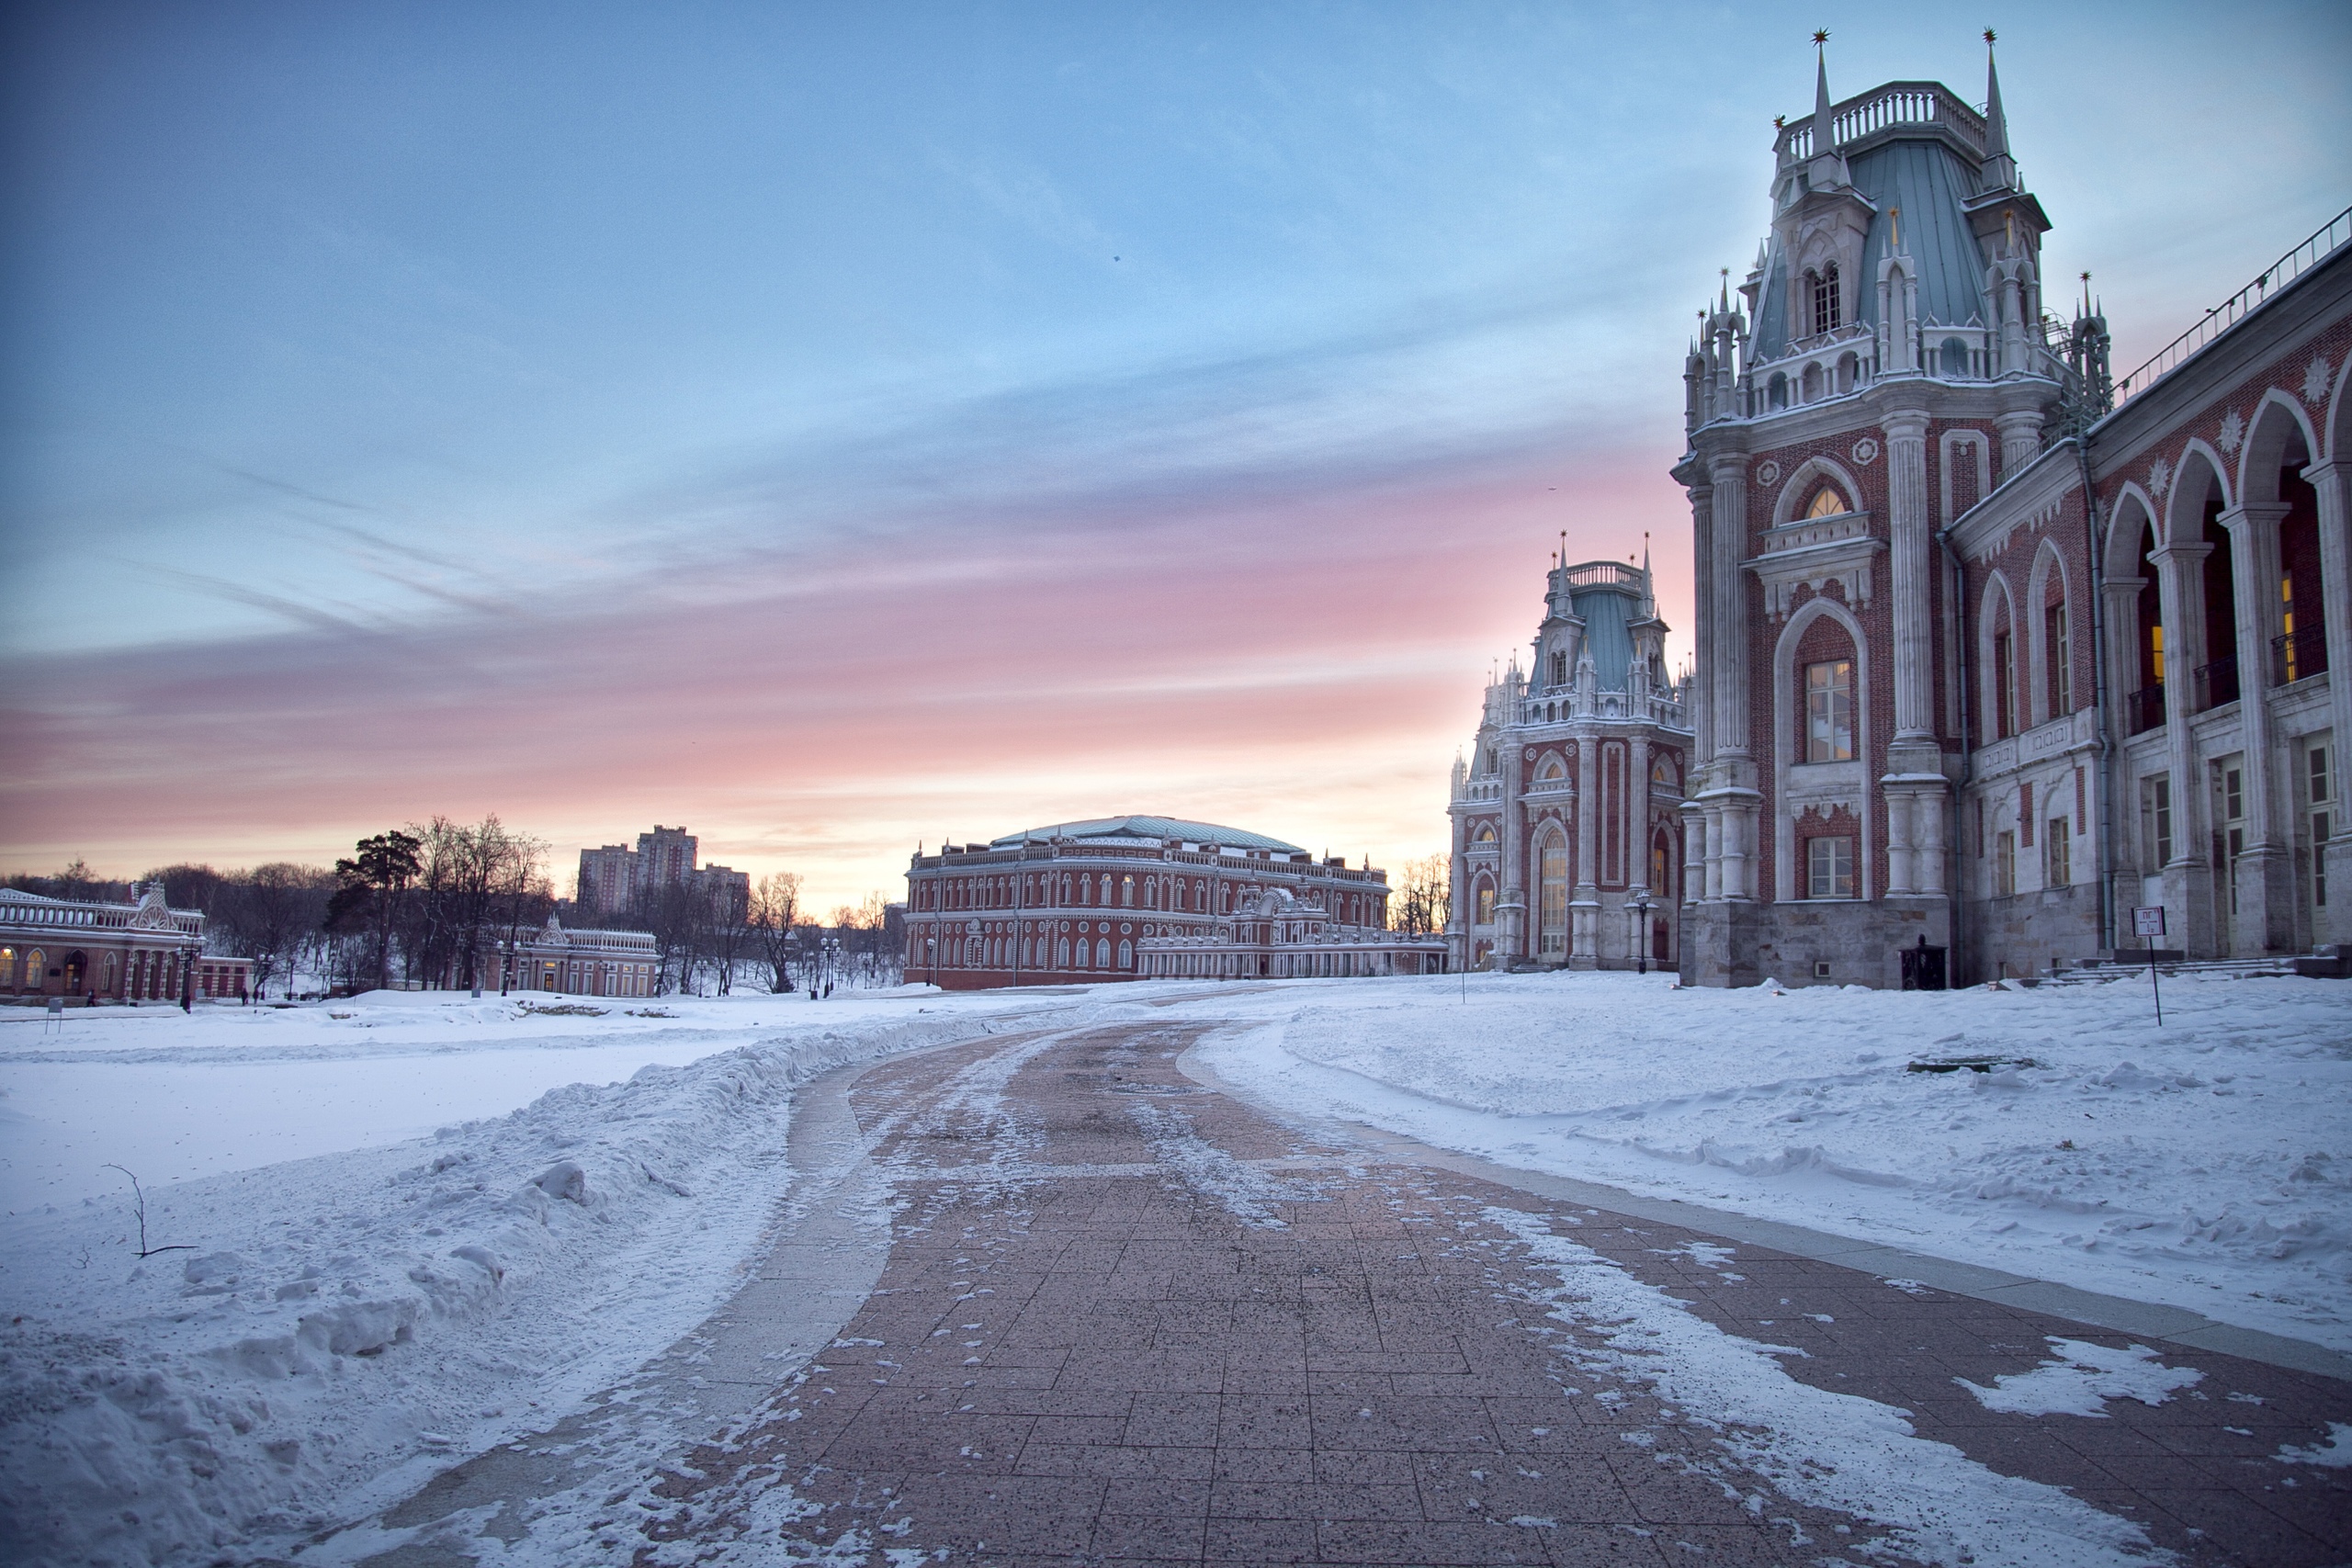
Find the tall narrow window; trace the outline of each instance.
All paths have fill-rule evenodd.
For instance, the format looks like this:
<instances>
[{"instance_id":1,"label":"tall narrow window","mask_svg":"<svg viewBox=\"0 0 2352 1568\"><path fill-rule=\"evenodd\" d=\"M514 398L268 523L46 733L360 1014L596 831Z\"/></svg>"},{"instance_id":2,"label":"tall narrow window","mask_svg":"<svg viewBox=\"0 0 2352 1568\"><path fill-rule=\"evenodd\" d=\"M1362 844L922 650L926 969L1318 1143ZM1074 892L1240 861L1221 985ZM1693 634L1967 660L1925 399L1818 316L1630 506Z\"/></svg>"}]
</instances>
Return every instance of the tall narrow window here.
<instances>
[{"instance_id":1,"label":"tall narrow window","mask_svg":"<svg viewBox=\"0 0 2352 1568\"><path fill-rule=\"evenodd\" d=\"M1994 715L1996 738L2006 738L2015 733L2013 643L2007 627L1994 633L1992 671L1995 683Z\"/></svg>"},{"instance_id":2,"label":"tall narrow window","mask_svg":"<svg viewBox=\"0 0 2352 1568\"><path fill-rule=\"evenodd\" d=\"M2238 866L2245 843L2244 784L2244 774L2241 767L2228 767L2222 770L2222 806L2224 823L2223 846L2230 912L2233 916L2240 912Z\"/></svg>"},{"instance_id":3,"label":"tall narrow window","mask_svg":"<svg viewBox=\"0 0 2352 1568\"><path fill-rule=\"evenodd\" d=\"M1567 858L1565 842L1555 835L1544 843L1540 861L1541 914L1540 950L1544 956L1565 956L1567 944Z\"/></svg>"},{"instance_id":4,"label":"tall narrow window","mask_svg":"<svg viewBox=\"0 0 2352 1568\"><path fill-rule=\"evenodd\" d=\"M1808 840L1808 897L1816 899L1851 898L1854 895L1854 863L1853 839L1841 835L1831 837L1818 837Z\"/></svg>"},{"instance_id":5,"label":"tall narrow window","mask_svg":"<svg viewBox=\"0 0 2352 1568\"><path fill-rule=\"evenodd\" d=\"M2327 893L2325 844L2333 829L2331 761L2329 745L2323 743L2312 746L2307 755L2308 779L2312 810L2310 862L2312 869L2313 908L2325 908Z\"/></svg>"},{"instance_id":6,"label":"tall narrow window","mask_svg":"<svg viewBox=\"0 0 2352 1568\"><path fill-rule=\"evenodd\" d=\"M2147 860L2144 869L2149 874L2160 873L2171 859L2174 850L2173 818L2169 774L2156 774L2143 780L2143 818L2147 836Z\"/></svg>"},{"instance_id":7,"label":"tall narrow window","mask_svg":"<svg viewBox=\"0 0 2352 1568\"><path fill-rule=\"evenodd\" d=\"M1554 650L1550 655L1550 684L1556 687L1567 684L1567 660L1566 650Z\"/></svg>"},{"instance_id":8,"label":"tall narrow window","mask_svg":"<svg viewBox=\"0 0 2352 1568\"><path fill-rule=\"evenodd\" d=\"M1834 261L1826 265L1820 273L1812 275L1812 305L1815 333L1824 333L1838 326L1841 321L1838 266Z\"/></svg>"},{"instance_id":9,"label":"tall narrow window","mask_svg":"<svg viewBox=\"0 0 2352 1568\"><path fill-rule=\"evenodd\" d=\"M1992 858L1993 893L1995 897L2009 897L2015 892L2015 866L2016 835L2012 830L2004 830L1995 834L1995 845Z\"/></svg>"},{"instance_id":10,"label":"tall narrow window","mask_svg":"<svg viewBox=\"0 0 2352 1568\"><path fill-rule=\"evenodd\" d=\"M2070 847L2071 838L2068 820L2063 817L2049 819L2045 842L2045 887L2055 888L2070 886L2072 881Z\"/></svg>"},{"instance_id":11,"label":"tall narrow window","mask_svg":"<svg viewBox=\"0 0 2352 1568\"><path fill-rule=\"evenodd\" d=\"M2056 717L2072 711L2071 671L2071 646L2066 608L2063 602L2045 608L2045 656L2048 660L2048 677L2046 693L2051 717Z\"/></svg>"},{"instance_id":12,"label":"tall narrow window","mask_svg":"<svg viewBox=\"0 0 2352 1568\"><path fill-rule=\"evenodd\" d=\"M1491 925L1494 919L1495 890L1491 885L1482 883L1476 890L1476 920L1479 925Z\"/></svg>"},{"instance_id":13,"label":"tall narrow window","mask_svg":"<svg viewBox=\"0 0 2352 1568\"><path fill-rule=\"evenodd\" d=\"M1853 757L1852 710L1852 662L1847 659L1809 664L1805 671L1806 731L1806 761L1824 762L1849 761Z\"/></svg>"}]
</instances>

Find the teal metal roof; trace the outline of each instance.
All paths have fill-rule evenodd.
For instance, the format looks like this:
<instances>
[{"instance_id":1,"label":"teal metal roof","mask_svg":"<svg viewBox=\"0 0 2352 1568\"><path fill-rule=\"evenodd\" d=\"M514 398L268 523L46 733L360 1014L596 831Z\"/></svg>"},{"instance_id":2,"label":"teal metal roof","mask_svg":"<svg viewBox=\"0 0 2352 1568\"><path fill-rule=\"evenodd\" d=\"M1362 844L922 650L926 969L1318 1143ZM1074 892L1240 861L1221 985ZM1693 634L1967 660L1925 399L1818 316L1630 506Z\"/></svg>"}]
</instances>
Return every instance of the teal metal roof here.
<instances>
[{"instance_id":1,"label":"teal metal roof","mask_svg":"<svg viewBox=\"0 0 2352 1568\"><path fill-rule=\"evenodd\" d=\"M1127 838L1150 840L1170 840L1285 853L1306 853L1300 847L1268 836L1217 825L1149 816L1128 816L1046 825L991 840L990 848L1012 848L1025 840L1042 842L1060 836L1080 839Z\"/></svg>"},{"instance_id":2,"label":"teal metal roof","mask_svg":"<svg viewBox=\"0 0 2352 1568\"><path fill-rule=\"evenodd\" d=\"M1581 590L1571 589L1571 603L1576 614L1585 624L1585 646L1595 667L1598 689L1604 691L1627 691L1634 648L1628 624L1637 612L1637 602L1625 592L1612 588L1598 587Z\"/></svg>"},{"instance_id":3,"label":"teal metal roof","mask_svg":"<svg viewBox=\"0 0 2352 1568\"><path fill-rule=\"evenodd\" d=\"M1941 141L1924 139L1894 139L1849 158L1849 171L1855 187L1876 209L1864 240L1854 320L1874 326L1879 322L1877 281L1879 266L1889 250L1891 209L1901 209L1904 247L1919 268L1921 320L1959 326L1984 316L1983 284L1985 261L1963 207L1975 191L1978 175ZM1770 246L1752 345L1757 362L1779 357L1789 349L1788 258L1776 240Z\"/></svg>"}]
</instances>

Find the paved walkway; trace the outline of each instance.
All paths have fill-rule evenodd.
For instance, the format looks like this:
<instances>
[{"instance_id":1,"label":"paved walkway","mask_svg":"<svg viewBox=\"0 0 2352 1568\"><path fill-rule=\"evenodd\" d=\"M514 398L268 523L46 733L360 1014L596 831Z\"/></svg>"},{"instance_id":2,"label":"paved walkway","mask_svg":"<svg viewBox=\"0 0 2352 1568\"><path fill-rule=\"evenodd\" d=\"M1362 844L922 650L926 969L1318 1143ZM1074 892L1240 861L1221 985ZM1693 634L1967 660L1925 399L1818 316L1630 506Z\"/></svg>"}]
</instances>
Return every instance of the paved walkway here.
<instances>
[{"instance_id":1,"label":"paved walkway","mask_svg":"<svg viewBox=\"0 0 2352 1568\"><path fill-rule=\"evenodd\" d=\"M820 1249L865 1292L826 1347L779 1387L729 1373L742 1398L706 1403L726 1438L614 1480L598 1517L572 1519L587 1561L876 1563L1812 1563L1940 1552L1950 1562L2101 1562L2169 1551L2184 1563L2330 1564L2352 1559L2352 1470L2277 1457L2329 1443L2331 1422L2352 1423L2352 1385L2176 1344L2135 1359L2130 1336L1525 1192L1277 1124L1180 1071L1188 1029L1125 1026L982 1043L894 1061L865 1072L849 1097L894 1210L864 1273L845 1235ZM2157 1401L2092 1399L2097 1414L2002 1414L1968 1390L2050 1362L2056 1337ZM445 1477L438 1507L411 1506L407 1525L440 1514L520 1546L535 1529L524 1488L485 1456ZM385 1568L496 1559L446 1530L371 1558ZM508 1470L580 1446L568 1438L516 1448Z\"/></svg>"}]
</instances>

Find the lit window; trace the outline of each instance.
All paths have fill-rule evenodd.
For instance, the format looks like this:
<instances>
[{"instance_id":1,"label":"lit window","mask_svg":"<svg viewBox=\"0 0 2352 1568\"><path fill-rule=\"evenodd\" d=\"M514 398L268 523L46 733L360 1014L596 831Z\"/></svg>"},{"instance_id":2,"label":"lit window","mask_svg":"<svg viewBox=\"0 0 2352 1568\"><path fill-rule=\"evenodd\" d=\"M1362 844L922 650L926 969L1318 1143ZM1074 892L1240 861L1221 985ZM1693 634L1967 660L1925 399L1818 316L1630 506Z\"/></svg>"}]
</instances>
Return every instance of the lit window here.
<instances>
[{"instance_id":1,"label":"lit window","mask_svg":"<svg viewBox=\"0 0 2352 1568\"><path fill-rule=\"evenodd\" d=\"M1833 486L1824 486L1814 497L1806 514L1810 518L1822 518L1841 514L1850 510L1843 494Z\"/></svg>"},{"instance_id":2,"label":"lit window","mask_svg":"<svg viewBox=\"0 0 2352 1568\"><path fill-rule=\"evenodd\" d=\"M1841 899L1854 897L1853 839L1842 835L1808 840L1808 897L1816 899Z\"/></svg>"},{"instance_id":3,"label":"lit window","mask_svg":"<svg viewBox=\"0 0 2352 1568\"><path fill-rule=\"evenodd\" d=\"M1556 836L1546 841L1541 856L1541 952L1546 956L1565 955L1567 946L1567 858L1565 842Z\"/></svg>"},{"instance_id":4,"label":"lit window","mask_svg":"<svg viewBox=\"0 0 2352 1568\"><path fill-rule=\"evenodd\" d=\"M1852 713L1852 662L1845 659L1814 663L1806 666L1806 761L1824 762L1849 761L1853 757Z\"/></svg>"}]
</instances>

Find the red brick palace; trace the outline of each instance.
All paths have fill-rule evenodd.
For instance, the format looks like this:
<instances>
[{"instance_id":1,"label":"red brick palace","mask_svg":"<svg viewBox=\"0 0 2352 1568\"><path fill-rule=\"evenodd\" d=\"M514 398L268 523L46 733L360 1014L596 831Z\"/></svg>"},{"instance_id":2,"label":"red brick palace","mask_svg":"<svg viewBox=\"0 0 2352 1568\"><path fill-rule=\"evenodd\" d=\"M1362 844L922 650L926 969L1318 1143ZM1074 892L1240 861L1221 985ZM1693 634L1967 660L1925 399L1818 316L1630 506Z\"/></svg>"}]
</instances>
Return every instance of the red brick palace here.
<instances>
[{"instance_id":1,"label":"red brick palace","mask_svg":"<svg viewBox=\"0 0 2352 1568\"><path fill-rule=\"evenodd\" d=\"M2352 686L2330 667L2352 642L2352 212L2278 256L2294 234L2246 236L2248 283L2144 367L2112 379L2106 322L2086 296L2065 321L2045 308L2042 238L2052 225L2014 161L1996 75L1981 110L1936 82L1897 82L1833 103L1823 69L1812 114L1784 123L1773 145L1770 231L1743 283L1718 290L1685 365L1689 447L1671 471L1689 494L1696 536L1697 677L1681 969L1710 984L1979 980L2136 950L2131 909L2163 908L2166 946L2194 958L2285 956L2352 941L2352 829L2341 782Z\"/></svg>"},{"instance_id":2,"label":"red brick palace","mask_svg":"<svg viewBox=\"0 0 2352 1568\"><path fill-rule=\"evenodd\" d=\"M1443 967L1442 942L1387 932L1385 873L1313 856L1294 844L1238 829L1157 817L1129 816L1048 826L912 857L909 871L907 978L961 990L1059 981L1129 980L1148 976L1210 978L1433 972Z\"/></svg>"}]
</instances>

